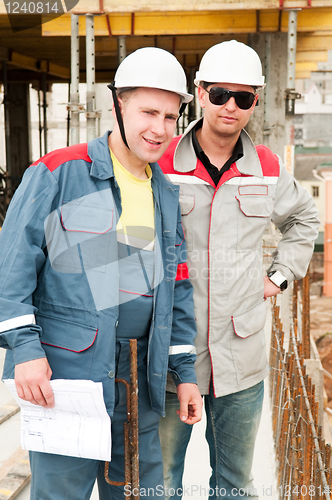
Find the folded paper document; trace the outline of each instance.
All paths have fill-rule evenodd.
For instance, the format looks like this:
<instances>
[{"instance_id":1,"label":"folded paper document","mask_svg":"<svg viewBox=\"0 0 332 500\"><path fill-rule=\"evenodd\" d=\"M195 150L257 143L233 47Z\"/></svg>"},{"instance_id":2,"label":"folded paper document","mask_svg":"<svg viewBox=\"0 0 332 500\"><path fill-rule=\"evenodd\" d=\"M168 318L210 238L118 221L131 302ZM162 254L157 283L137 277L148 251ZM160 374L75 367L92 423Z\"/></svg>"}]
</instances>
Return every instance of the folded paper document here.
<instances>
[{"instance_id":1,"label":"folded paper document","mask_svg":"<svg viewBox=\"0 0 332 500\"><path fill-rule=\"evenodd\" d=\"M104 403L102 385L88 380L52 380L51 384L55 399L55 407L50 410L23 400L18 397L13 379L3 381L17 401L21 409L21 445L23 449L34 451L64 455L108 461L111 459L111 422Z\"/></svg>"}]
</instances>

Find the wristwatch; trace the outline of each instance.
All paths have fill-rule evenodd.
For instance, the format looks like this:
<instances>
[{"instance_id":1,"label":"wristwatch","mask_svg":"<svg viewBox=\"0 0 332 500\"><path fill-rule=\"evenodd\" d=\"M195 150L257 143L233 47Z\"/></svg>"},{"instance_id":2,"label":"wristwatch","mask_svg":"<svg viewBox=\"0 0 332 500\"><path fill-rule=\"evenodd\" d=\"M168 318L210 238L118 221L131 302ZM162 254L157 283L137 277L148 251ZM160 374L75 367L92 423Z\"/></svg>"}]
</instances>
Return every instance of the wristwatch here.
<instances>
[{"instance_id":1,"label":"wristwatch","mask_svg":"<svg viewBox=\"0 0 332 500\"><path fill-rule=\"evenodd\" d=\"M279 271L270 271L267 275L271 282L281 289L281 291L285 290L287 288L288 284L286 277Z\"/></svg>"}]
</instances>

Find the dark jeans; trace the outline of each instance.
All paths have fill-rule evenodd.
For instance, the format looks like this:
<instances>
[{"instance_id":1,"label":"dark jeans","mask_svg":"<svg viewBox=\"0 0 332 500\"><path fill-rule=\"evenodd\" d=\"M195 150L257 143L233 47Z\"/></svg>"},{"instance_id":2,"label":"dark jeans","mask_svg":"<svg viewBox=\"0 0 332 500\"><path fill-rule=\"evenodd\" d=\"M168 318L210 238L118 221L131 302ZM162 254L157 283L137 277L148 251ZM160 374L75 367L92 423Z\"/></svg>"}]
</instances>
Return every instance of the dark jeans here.
<instances>
[{"instance_id":1,"label":"dark jeans","mask_svg":"<svg viewBox=\"0 0 332 500\"><path fill-rule=\"evenodd\" d=\"M248 389L221 397L215 398L211 387L209 395L204 396L205 409L207 418L206 437L210 452L210 463L212 470L209 495L210 499L240 497L244 498L257 496L253 484L251 472L255 442L261 415L264 391L264 381ZM175 410L179 408L177 395L167 391L166 402L166 417L161 419L160 426L160 434L164 464L165 497L172 497L172 500L180 500L182 496L182 480L186 450L191 436L192 426L181 422Z\"/></svg>"}]
</instances>

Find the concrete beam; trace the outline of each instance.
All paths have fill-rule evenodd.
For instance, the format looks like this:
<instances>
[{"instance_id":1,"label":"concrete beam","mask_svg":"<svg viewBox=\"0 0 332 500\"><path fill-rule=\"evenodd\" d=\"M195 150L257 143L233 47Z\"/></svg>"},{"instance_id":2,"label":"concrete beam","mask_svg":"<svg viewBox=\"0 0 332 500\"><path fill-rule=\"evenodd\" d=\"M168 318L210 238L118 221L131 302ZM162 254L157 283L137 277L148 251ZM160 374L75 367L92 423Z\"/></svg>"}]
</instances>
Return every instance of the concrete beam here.
<instances>
[{"instance_id":1,"label":"concrete beam","mask_svg":"<svg viewBox=\"0 0 332 500\"><path fill-rule=\"evenodd\" d=\"M272 0L232 0L232 3L228 0L213 0L209 1L203 0L140 0L138 3L137 0L123 0L119 2L115 0L80 0L73 10L73 13L80 14L92 13L96 14L104 12L130 12L173 11L177 12L185 10L193 10L198 11L207 10L224 10L228 11L237 10L246 10L279 9L281 6L286 9L293 8L308 8L309 3L308 0ZM312 7L322 7L331 6L330 0L311 0Z\"/></svg>"},{"instance_id":2,"label":"concrete beam","mask_svg":"<svg viewBox=\"0 0 332 500\"><path fill-rule=\"evenodd\" d=\"M200 13L194 12L183 12L179 15L173 12L164 13L160 12L127 14L108 14L108 18L112 36L129 35L147 36L168 35L208 34L221 33L247 33L256 31L256 15L255 11L230 13L224 11L216 12L205 11ZM64 15L42 25L42 31L43 36L70 36L70 15ZM106 36L110 34L108 25L106 15L95 17L95 36ZM79 36L85 36L85 18L80 16L79 23Z\"/></svg>"},{"instance_id":3,"label":"concrete beam","mask_svg":"<svg viewBox=\"0 0 332 500\"><path fill-rule=\"evenodd\" d=\"M136 8L131 11L118 13L115 9L108 11L104 4L104 14L95 18L95 36L142 35L146 36L191 34L238 33L244 33L288 31L288 12L277 10L262 10L258 12L252 9L232 10L222 9L223 6L219 4L219 10L208 9L209 4L205 4L204 10L197 11L193 8L179 12L162 9L153 11L152 6L147 13ZM332 24L332 3L330 0L330 8L320 9L305 9L298 12L298 32L330 31ZM46 23L46 16L42 29L43 36L70 36L70 15L66 14ZM85 18L80 16L80 36L85 36ZM83 13L75 7L74 13ZM88 12L92 12L89 7Z\"/></svg>"},{"instance_id":4,"label":"concrete beam","mask_svg":"<svg viewBox=\"0 0 332 500\"><path fill-rule=\"evenodd\" d=\"M40 61L32 57L28 56L15 52L11 52L2 50L3 58L7 53L7 59L1 58L1 52L0 55L0 60L6 60L12 66L40 73L40 72L44 72L49 74L55 76L68 80L70 79L70 69L61 66L48 61Z\"/></svg>"},{"instance_id":5,"label":"concrete beam","mask_svg":"<svg viewBox=\"0 0 332 500\"><path fill-rule=\"evenodd\" d=\"M127 53L131 53L139 47L146 46L156 46L172 52L176 55L197 55L201 57L210 47L216 44L230 39L230 35L218 34L210 34L208 35L179 35L175 37L171 35L163 36L144 37L144 36L127 37L126 42ZM97 38L95 46L96 50L96 55L100 57L117 57L117 37L102 36ZM247 34L237 34L236 40L247 43Z\"/></svg>"},{"instance_id":6,"label":"concrete beam","mask_svg":"<svg viewBox=\"0 0 332 500\"><path fill-rule=\"evenodd\" d=\"M65 80L69 80L70 78L70 69L48 61L41 61L40 66L40 71L48 74L54 76L61 78Z\"/></svg>"}]
</instances>

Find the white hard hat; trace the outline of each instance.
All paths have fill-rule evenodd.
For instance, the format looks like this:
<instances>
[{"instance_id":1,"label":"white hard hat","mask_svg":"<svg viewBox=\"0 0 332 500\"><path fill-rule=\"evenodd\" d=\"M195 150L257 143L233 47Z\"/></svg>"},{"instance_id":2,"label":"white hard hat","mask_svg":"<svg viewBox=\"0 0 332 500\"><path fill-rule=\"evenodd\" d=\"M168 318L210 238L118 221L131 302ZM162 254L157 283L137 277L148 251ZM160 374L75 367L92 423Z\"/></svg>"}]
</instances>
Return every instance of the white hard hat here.
<instances>
[{"instance_id":1,"label":"white hard hat","mask_svg":"<svg viewBox=\"0 0 332 500\"><path fill-rule=\"evenodd\" d=\"M217 44L208 49L202 58L199 69L196 73L196 77L194 81L195 85L199 86L201 81L213 83L230 83L248 85L258 88L265 87L264 77L262 74L262 67L260 59L258 55L253 49L246 45L235 40L231 40Z\"/></svg>"},{"instance_id":2,"label":"white hard hat","mask_svg":"<svg viewBox=\"0 0 332 500\"><path fill-rule=\"evenodd\" d=\"M115 74L114 85L117 89L136 87L142 87L155 88L173 92L181 96L181 103L188 103L193 99L193 95L187 93L186 84L186 76L184 70L179 62L172 54L165 50L154 47L146 47L137 50L126 57L119 66Z\"/></svg>"}]
</instances>

